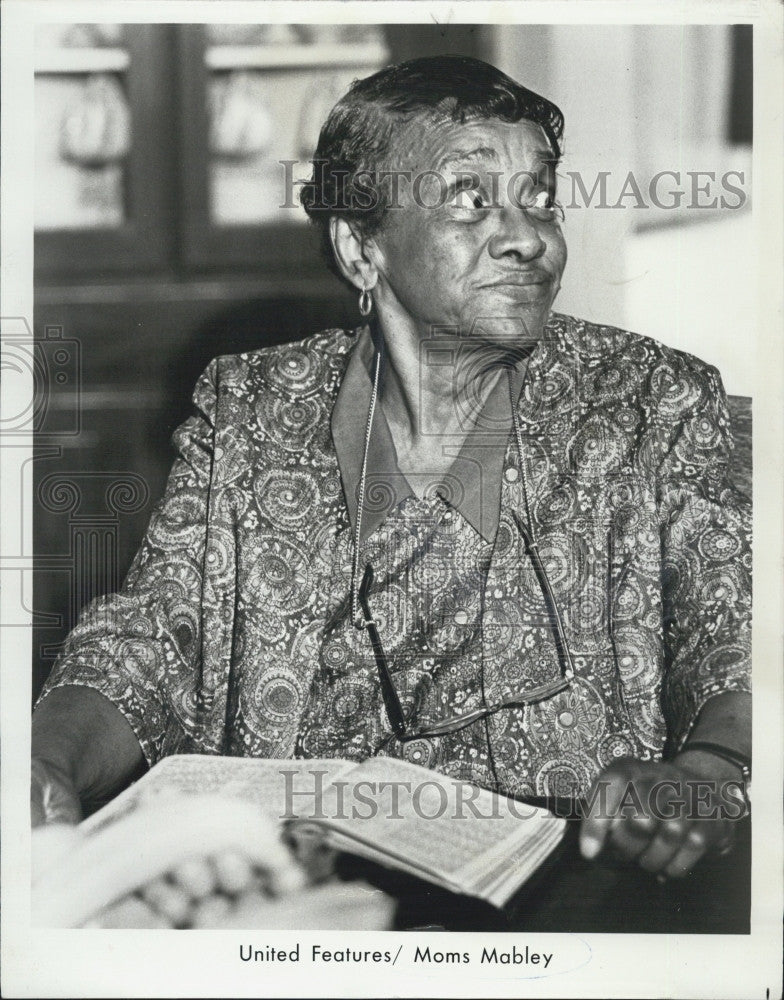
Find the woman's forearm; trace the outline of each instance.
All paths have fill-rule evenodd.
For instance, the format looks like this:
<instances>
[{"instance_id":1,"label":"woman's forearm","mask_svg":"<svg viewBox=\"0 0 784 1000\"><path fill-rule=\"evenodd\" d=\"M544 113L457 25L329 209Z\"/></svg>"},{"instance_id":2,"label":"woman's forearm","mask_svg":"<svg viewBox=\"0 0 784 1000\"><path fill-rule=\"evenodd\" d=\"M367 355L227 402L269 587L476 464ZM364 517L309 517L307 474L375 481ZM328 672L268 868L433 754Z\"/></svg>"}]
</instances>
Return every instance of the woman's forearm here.
<instances>
[{"instance_id":1,"label":"woman's forearm","mask_svg":"<svg viewBox=\"0 0 784 1000\"><path fill-rule=\"evenodd\" d=\"M723 779L738 779L738 767L705 750L689 750L690 742L705 741L716 744L741 757L751 759L751 695L743 692L728 692L710 698L704 705L688 738L675 760L703 773L706 778Z\"/></svg>"}]
</instances>

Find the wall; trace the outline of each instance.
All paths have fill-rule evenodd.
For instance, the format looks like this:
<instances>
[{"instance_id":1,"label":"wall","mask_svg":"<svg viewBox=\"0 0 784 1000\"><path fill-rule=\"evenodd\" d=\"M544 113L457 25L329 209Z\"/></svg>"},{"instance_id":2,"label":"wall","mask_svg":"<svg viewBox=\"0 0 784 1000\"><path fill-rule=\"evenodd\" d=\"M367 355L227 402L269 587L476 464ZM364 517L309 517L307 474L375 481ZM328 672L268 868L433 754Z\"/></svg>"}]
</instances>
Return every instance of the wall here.
<instances>
[{"instance_id":1,"label":"wall","mask_svg":"<svg viewBox=\"0 0 784 1000\"><path fill-rule=\"evenodd\" d=\"M506 26L495 35L495 62L515 79L555 100L565 113L566 129L561 189L568 207L572 187L567 172L580 172L589 192L599 171L609 171L607 204L616 203L629 170L639 180L646 202L648 180L661 170L679 171L687 202L692 200L688 171L713 171L719 179L728 169L745 171L745 188L750 192L750 146L732 144L727 140L732 72L732 35L728 26L520 26ZM755 318L754 247L749 203L737 210L636 208L633 196L621 208L567 207L564 227L570 255L557 307L566 312L635 330L702 357L720 369L728 392L751 396L754 364L752 349Z\"/></svg>"}]
</instances>

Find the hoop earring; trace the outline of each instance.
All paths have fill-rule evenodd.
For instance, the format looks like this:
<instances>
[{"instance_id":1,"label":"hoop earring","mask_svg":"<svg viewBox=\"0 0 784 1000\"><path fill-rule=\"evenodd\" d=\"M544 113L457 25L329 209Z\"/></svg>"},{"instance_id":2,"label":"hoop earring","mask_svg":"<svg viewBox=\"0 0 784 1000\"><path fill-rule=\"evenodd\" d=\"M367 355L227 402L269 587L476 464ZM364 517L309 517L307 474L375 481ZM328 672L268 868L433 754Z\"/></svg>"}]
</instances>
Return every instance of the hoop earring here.
<instances>
[{"instance_id":1,"label":"hoop earring","mask_svg":"<svg viewBox=\"0 0 784 1000\"><path fill-rule=\"evenodd\" d=\"M359 312L363 317L367 317L372 310L373 305L373 301L369 291L365 288L363 288L359 297Z\"/></svg>"}]
</instances>

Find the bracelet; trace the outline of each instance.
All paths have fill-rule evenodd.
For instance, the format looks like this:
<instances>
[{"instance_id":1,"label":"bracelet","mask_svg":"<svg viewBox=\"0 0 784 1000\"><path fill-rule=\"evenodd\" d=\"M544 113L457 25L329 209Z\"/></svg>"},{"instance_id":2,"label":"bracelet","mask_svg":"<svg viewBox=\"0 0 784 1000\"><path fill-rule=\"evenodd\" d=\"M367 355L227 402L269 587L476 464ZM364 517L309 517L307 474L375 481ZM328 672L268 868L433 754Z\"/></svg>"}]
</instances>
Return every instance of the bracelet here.
<instances>
[{"instance_id":1,"label":"bracelet","mask_svg":"<svg viewBox=\"0 0 784 1000\"><path fill-rule=\"evenodd\" d=\"M751 801L749 792L751 775L751 762L748 757L719 744L703 740L694 740L686 743L681 749L681 753L692 750L708 752L736 766L741 770L743 783L742 792L747 816L751 810ZM716 847L714 853L719 857L723 857L732 852L734 844L733 838L728 838L726 843L719 843Z\"/></svg>"},{"instance_id":2,"label":"bracelet","mask_svg":"<svg viewBox=\"0 0 784 1000\"><path fill-rule=\"evenodd\" d=\"M681 753L693 750L698 750L708 752L736 766L741 770L744 782L749 782L751 777L751 762L748 757L728 748L710 741L694 740L686 743L681 749Z\"/></svg>"}]
</instances>

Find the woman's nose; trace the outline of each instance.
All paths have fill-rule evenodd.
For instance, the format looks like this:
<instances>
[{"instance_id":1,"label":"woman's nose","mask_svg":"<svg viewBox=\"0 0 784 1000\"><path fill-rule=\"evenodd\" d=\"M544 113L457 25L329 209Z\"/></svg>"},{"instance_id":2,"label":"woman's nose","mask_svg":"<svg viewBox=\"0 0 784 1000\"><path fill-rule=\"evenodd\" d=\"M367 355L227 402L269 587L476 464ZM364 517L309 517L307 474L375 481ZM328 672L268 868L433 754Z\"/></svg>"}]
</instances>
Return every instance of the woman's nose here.
<instances>
[{"instance_id":1,"label":"woman's nose","mask_svg":"<svg viewBox=\"0 0 784 1000\"><path fill-rule=\"evenodd\" d=\"M497 230L491 239L488 248L493 259L500 259L506 256L513 256L525 261L534 260L543 254L547 246L534 222L523 208L511 206L505 206L497 212Z\"/></svg>"}]
</instances>

